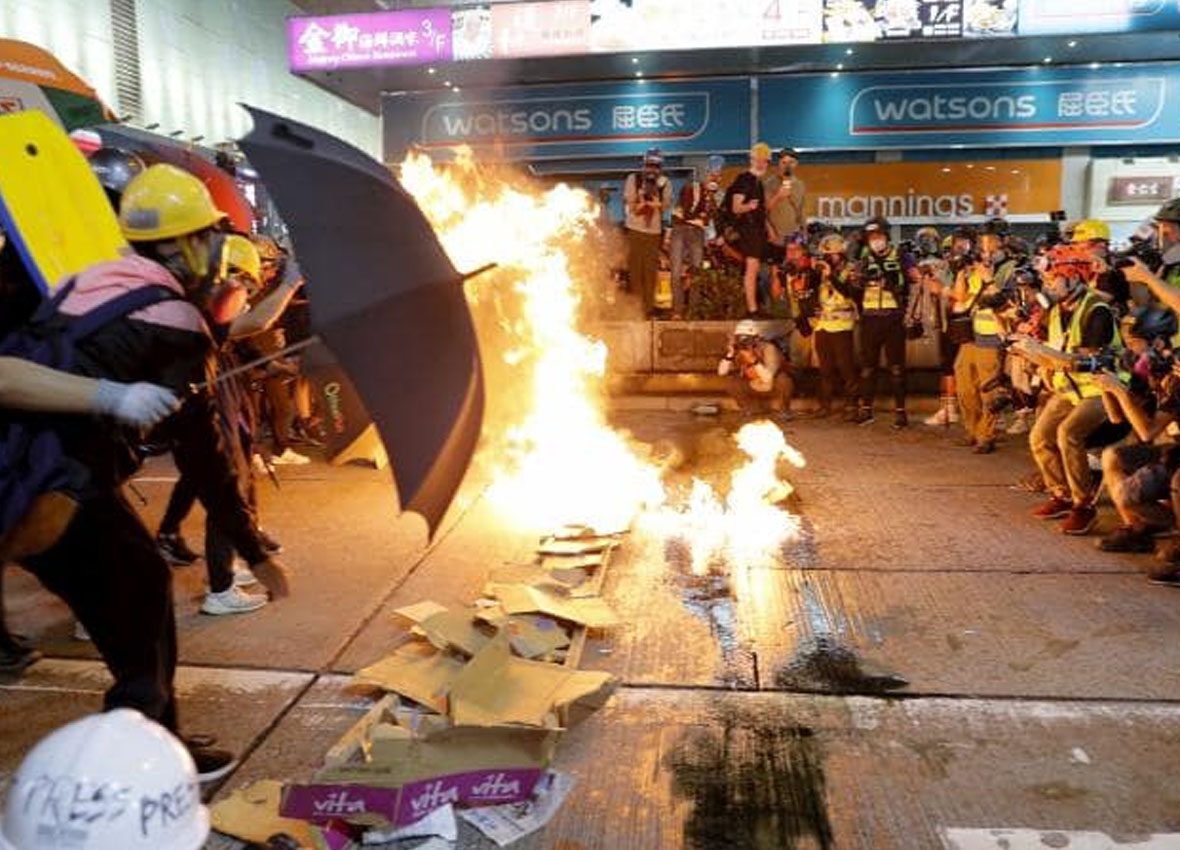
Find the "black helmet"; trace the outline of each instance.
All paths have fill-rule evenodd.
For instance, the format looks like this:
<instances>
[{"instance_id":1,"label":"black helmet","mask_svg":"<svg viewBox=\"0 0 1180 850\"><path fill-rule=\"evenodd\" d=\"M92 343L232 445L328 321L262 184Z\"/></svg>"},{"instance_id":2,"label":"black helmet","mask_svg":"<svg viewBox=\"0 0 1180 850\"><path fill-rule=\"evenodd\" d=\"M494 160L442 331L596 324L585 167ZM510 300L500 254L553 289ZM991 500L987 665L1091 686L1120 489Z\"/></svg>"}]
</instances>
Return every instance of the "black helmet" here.
<instances>
[{"instance_id":1,"label":"black helmet","mask_svg":"<svg viewBox=\"0 0 1180 850\"><path fill-rule=\"evenodd\" d=\"M1175 198L1162 205L1154 216L1154 220L1158 221L1173 222L1180 223L1180 198Z\"/></svg>"},{"instance_id":2,"label":"black helmet","mask_svg":"<svg viewBox=\"0 0 1180 850\"><path fill-rule=\"evenodd\" d=\"M115 147L102 147L93 153L88 160L91 169L105 190L120 196L129 182L147 167L139 155L124 149Z\"/></svg>"},{"instance_id":3,"label":"black helmet","mask_svg":"<svg viewBox=\"0 0 1180 850\"><path fill-rule=\"evenodd\" d=\"M1149 341L1160 339L1170 340L1177 332L1177 317L1171 310L1159 307L1145 306L1139 308L1132 312L1133 321L1129 332L1131 336Z\"/></svg>"},{"instance_id":4,"label":"black helmet","mask_svg":"<svg viewBox=\"0 0 1180 850\"><path fill-rule=\"evenodd\" d=\"M1018 258L1024 258L1030 256L1030 246L1027 240L1020 236L1010 235L1005 241L1005 247L1009 255Z\"/></svg>"},{"instance_id":5,"label":"black helmet","mask_svg":"<svg viewBox=\"0 0 1180 850\"><path fill-rule=\"evenodd\" d=\"M980 235L993 235L1001 237L1005 237L1009 235L1010 229L1007 221L1001 218L995 217L986 221L980 230Z\"/></svg>"},{"instance_id":6,"label":"black helmet","mask_svg":"<svg viewBox=\"0 0 1180 850\"><path fill-rule=\"evenodd\" d=\"M880 216L876 216L867 221L863 229L866 235L875 232L881 232L888 236L890 232L891 226L887 219Z\"/></svg>"},{"instance_id":7,"label":"black helmet","mask_svg":"<svg viewBox=\"0 0 1180 850\"><path fill-rule=\"evenodd\" d=\"M953 230L952 237L956 239L970 240L973 244L977 238L977 232L975 228L967 225L961 225Z\"/></svg>"}]
</instances>

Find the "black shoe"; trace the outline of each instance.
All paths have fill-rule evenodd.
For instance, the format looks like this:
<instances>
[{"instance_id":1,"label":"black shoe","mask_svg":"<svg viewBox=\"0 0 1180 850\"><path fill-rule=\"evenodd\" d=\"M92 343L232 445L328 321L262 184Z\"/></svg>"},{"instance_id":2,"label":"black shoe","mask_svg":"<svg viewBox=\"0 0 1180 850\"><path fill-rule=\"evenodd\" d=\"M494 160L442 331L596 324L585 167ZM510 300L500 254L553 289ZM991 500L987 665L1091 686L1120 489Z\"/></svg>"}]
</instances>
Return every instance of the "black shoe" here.
<instances>
[{"instance_id":1,"label":"black shoe","mask_svg":"<svg viewBox=\"0 0 1180 850\"><path fill-rule=\"evenodd\" d=\"M157 547L161 554L168 563L175 566L190 566L201 557L199 553L192 550L187 544L183 537L178 534L166 534L162 533L157 535L156 541Z\"/></svg>"},{"instance_id":2,"label":"black shoe","mask_svg":"<svg viewBox=\"0 0 1180 850\"><path fill-rule=\"evenodd\" d=\"M42 658L42 654L26 644L19 638L14 635L11 640L0 642L0 675L17 675Z\"/></svg>"},{"instance_id":3,"label":"black shoe","mask_svg":"<svg viewBox=\"0 0 1180 850\"><path fill-rule=\"evenodd\" d=\"M257 532L262 547L267 553L272 555L281 553L284 550L282 544L264 530L258 527Z\"/></svg>"},{"instance_id":4,"label":"black shoe","mask_svg":"<svg viewBox=\"0 0 1180 850\"><path fill-rule=\"evenodd\" d=\"M890 426L894 430L901 430L907 428L909 423L907 412L903 410L899 410L895 412L894 423Z\"/></svg>"},{"instance_id":5,"label":"black shoe","mask_svg":"<svg viewBox=\"0 0 1180 850\"><path fill-rule=\"evenodd\" d=\"M855 421L857 425L869 425L875 422L875 412L870 408L860 408L857 414Z\"/></svg>"},{"instance_id":6,"label":"black shoe","mask_svg":"<svg viewBox=\"0 0 1180 850\"><path fill-rule=\"evenodd\" d=\"M1097 548L1102 551L1111 552L1151 553L1155 547L1154 539L1149 531L1128 526L1120 526L1110 534L1100 539L1097 544Z\"/></svg>"},{"instance_id":7,"label":"black shoe","mask_svg":"<svg viewBox=\"0 0 1180 850\"><path fill-rule=\"evenodd\" d=\"M223 778L237 766L236 756L228 751L209 746L198 746L187 740L184 744L195 762L199 782L208 782Z\"/></svg>"},{"instance_id":8,"label":"black shoe","mask_svg":"<svg viewBox=\"0 0 1180 850\"><path fill-rule=\"evenodd\" d=\"M974 454L984 455L993 453L996 449L996 445L995 441L986 441L977 443L972 449Z\"/></svg>"}]
</instances>

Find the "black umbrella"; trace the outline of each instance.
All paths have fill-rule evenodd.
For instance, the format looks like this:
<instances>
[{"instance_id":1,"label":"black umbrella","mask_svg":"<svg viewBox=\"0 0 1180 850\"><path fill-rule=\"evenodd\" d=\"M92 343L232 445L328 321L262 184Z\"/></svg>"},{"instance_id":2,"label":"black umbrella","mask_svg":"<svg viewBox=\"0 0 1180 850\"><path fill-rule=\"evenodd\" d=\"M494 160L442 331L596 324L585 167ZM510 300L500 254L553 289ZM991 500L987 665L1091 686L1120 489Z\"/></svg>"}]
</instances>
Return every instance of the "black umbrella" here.
<instances>
[{"instance_id":1,"label":"black umbrella","mask_svg":"<svg viewBox=\"0 0 1180 850\"><path fill-rule=\"evenodd\" d=\"M375 422L389 455L402 508L423 515L433 535L466 471L480 433L484 403L483 377L474 328L461 285L465 277L454 268L421 210L385 167L345 142L306 125L249 106L255 129L239 143L267 188L288 228L308 286L312 325L347 372Z\"/></svg>"}]
</instances>

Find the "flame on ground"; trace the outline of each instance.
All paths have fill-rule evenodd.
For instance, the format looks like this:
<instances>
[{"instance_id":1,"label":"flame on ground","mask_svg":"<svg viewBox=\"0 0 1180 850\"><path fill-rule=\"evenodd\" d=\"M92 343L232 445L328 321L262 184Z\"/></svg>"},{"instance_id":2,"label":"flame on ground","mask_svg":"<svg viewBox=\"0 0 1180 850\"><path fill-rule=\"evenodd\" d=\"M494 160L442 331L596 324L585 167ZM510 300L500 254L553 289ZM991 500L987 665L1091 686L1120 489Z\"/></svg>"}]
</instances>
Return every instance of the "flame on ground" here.
<instances>
[{"instance_id":1,"label":"flame on ground","mask_svg":"<svg viewBox=\"0 0 1180 850\"><path fill-rule=\"evenodd\" d=\"M603 531L626 529L640 512L650 511L660 532L691 539L696 568L725 552L739 558L764 557L795 528L793 517L772 505L791 491L774 473L779 456L802 465L802 458L785 443L781 430L769 422L748 425L738 434L738 444L751 460L735 472L724 504L704 481L694 482L686 506L669 507L660 469L643 458L644 451L610 428L604 415L607 346L578 331L586 289L604 278L603 246L593 244L600 210L587 192L562 184L546 189L478 164L464 151L450 167L439 168L426 155L413 153L401 164L400 179L427 216L456 267L464 271L495 262L498 269L466 285L484 356L490 401L483 456L495 465L489 497L506 522L536 532L579 523Z\"/></svg>"}]
</instances>

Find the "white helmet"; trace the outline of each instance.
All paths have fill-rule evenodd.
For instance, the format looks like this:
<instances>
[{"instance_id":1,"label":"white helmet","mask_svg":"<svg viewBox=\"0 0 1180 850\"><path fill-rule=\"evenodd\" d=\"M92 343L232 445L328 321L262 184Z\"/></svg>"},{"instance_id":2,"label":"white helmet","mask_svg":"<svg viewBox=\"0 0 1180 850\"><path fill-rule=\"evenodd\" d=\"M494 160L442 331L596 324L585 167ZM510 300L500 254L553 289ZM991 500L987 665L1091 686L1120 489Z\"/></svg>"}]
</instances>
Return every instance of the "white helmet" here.
<instances>
[{"instance_id":1,"label":"white helmet","mask_svg":"<svg viewBox=\"0 0 1180 850\"><path fill-rule=\"evenodd\" d=\"M756 322L746 319L738 322L734 329L734 337L755 337L760 335L760 330Z\"/></svg>"},{"instance_id":2,"label":"white helmet","mask_svg":"<svg viewBox=\"0 0 1180 850\"><path fill-rule=\"evenodd\" d=\"M44 738L26 756L10 784L0 828L0 850L200 850L210 830L209 812L201 801L195 765L185 747L163 728L130 709L120 709L75 721Z\"/></svg>"}]
</instances>

